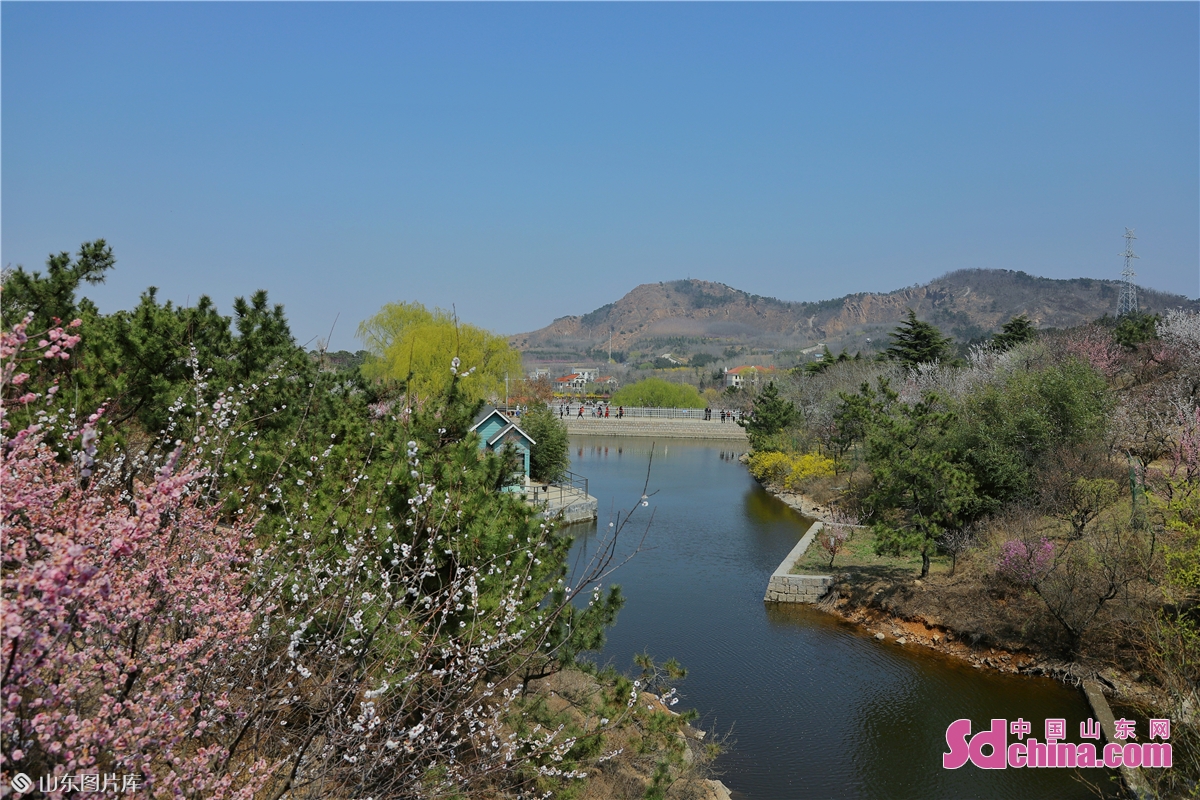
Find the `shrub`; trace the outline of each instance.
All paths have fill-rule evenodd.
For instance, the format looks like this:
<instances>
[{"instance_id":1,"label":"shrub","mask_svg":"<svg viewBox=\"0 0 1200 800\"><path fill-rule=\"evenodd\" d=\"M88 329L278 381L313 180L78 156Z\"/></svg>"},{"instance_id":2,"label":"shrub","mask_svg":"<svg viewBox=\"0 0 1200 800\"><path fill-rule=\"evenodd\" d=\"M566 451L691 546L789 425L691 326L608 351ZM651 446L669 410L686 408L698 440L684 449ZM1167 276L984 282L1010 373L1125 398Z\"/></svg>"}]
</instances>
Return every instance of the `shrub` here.
<instances>
[{"instance_id":1,"label":"shrub","mask_svg":"<svg viewBox=\"0 0 1200 800\"><path fill-rule=\"evenodd\" d=\"M1055 550L1054 544L1042 536L1040 541L1035 543L1017 539L1002 543L996 567L998 573L1017 583L1024 585L1033 585L1050 571Z\"/></svg>"},{"instance_id":2,"label":"shrub","mask_svg":"<svg viewBox=\"0 0 1200 800\"><path fill-rule=\"evenodd\" d=\"M781 486L788 489L795 489L808 478L834 476L835 461L818 453L807 453L799 455L791 455L777 451L756 451L750 456L749 469L752 475L761 482Z\"/></svg>"},{"instance_id":3,"label":"shrub","mask_svg":"<svg viewBox=\"0 0 1200 800\"><path fill-rule=\"evenodd\" d=\"M748 466L750 472L759 481L766 484L781 484L792 473L792 460L787 454L776 451L758 451L751 454Z\"/></svg>"},{"instance_id":4,"label":"shrub","mask_svg":"<svg viewBox=\"0 0 1200 800\"><path fill-rule=\"evenodd\" d=\"M534 481L555 482L562 478L570 466L569 439L566 426L548 406L540 405L531 408L519 421L519 425L535 440L530 455L530 476Z\"/></svg>"},{"instance_id":5,"label":"shrub","mask_svg":"<svg viewBox=\"0 0 1200 800\"><path fill-rule=\"evenodd\" d=\"M835 462L831 459L818 453L806 453L792 458L791 471L785 481L785 487L790 488L796 488L803 482L811 478L828 477L835 475Z\"/></svg>"}]
</instances>

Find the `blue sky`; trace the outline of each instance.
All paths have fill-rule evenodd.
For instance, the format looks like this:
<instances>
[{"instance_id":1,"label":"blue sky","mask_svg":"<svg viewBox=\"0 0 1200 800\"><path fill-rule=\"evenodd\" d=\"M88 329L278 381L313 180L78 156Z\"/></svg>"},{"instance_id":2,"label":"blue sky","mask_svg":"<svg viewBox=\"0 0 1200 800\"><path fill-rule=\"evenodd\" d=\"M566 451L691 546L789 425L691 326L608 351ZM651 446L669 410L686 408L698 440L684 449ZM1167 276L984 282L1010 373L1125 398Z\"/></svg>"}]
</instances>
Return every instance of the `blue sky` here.
<instances>
[{"instance_id":1,"label":"blue sky","mask_svg":"<svg viewBox=\"0 0 1200 800\"><path fill-rule=\"evenodd\" d=\"M326 335L338 316L332 345L355 349L355 324L394 299L456 308L463 319L505 333L533 330L562 315L589 312L643 282L698 277L786 300L820 300L851 292L892 290L965 267L1018 269L1051 277L1118 277L1124 225L1137 229L1139 283L1196 297L1200 287L1200 3L669 4L2 3L2 263L40 268L48 254L103 236L114 246L119 264L106 285L86 290L107 311L132 306L148 284L180 303L208 294L227 312L232 298L264 287L285 306L300 341Z\"/></svg>"}]
</instances>

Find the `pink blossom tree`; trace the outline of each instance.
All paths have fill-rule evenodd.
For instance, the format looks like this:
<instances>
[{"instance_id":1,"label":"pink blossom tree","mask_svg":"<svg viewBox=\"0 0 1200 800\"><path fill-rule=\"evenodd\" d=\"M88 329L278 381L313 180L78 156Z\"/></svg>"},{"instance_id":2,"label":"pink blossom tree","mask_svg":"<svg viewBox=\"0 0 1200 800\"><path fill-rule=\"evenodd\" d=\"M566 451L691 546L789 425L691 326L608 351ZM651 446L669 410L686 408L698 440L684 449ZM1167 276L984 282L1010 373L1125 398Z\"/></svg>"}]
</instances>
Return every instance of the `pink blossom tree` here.
<instances>
[{"instance_id":1,"label":"pink blossom tree","mask_svg":"<svg viewBox=\"0 0 1200 800\"><path fill-rule=\"evenodd\" d=\"M464 527L481 498L461 476L480 463L473 443L459 443L463 467L442 479L416 439L386 457L384 469L369 469L375 450L339 466L332 444L300 453L294 440L262 493L221 483L240 462L257 467L255 432L245 410L250 388L211 393L197 363L194 398L177 400L163 435L138 452L101 451L103 408L78 425L71 413L54 406L54 385L40 393L26 390L36 366L68 351L79 339L59 326L34 344L26 321L0 337L0 386L5 402L0 428L4 570L0 669L4 677L0 777L5 787L17 772L48 778L84 773L133 773L151 797L237 798L366 794L381 798L494 796L497 785L537 795L582 775L575 745L598 740L639 711L630 700L623 713L573 732L523 724L523 677L569 649L570 631L604 603L598 583L614 566L608 544L574 584L555 579L567 539L519 505L502 505L511 518L496 534L509 543L480 560ZM338 487L332 503L319 501L309 489L326 474ZM390 409L376 409L371 424L381 430ZM630 519L626 514L609 534L615 537ZM401 476L412 485L398 495Z\"/></svg>"},{"instance_id":2,"label":"pink blossom tree","mask_svg":"<svg viewBox=\"0 0 1200 800\"><path fill-rule=\"evenodd\" d=\"M15 772L31 773L56 786L55 778L82 773L119 773L136 776L148 797L251 797L268 775L265 760L229 762L226 741L239 720L238 688L229 669L251 645L253 614L245 605L244 587L252 554L245 525L219 526L215 511L202 501L199 465L178 463L178 449L149 482L137 482L122 497L108 490L95 462L100 410L77 427L42 408L33 423L14 433L6 412L0 437L0 479L2 483L0 548L5 557L0 668L4 677L0 756L5 785ZM5 405L32 412L40 395L20 392L31 376L25 365L67 354L78 339L58 326L31 348L25 321L0 338L1 376ZM61 790L50 788L49 797L64 796Z\"/></svg>"},{"instance_id":3,"label":"pink blossom tree","mask_svg":"<svg viewBox=\"0 0 1200 800\"><path fill-rule=\"evenodd\" d=\"M1066 341L1067 352L1085 361L1107 377L1111 378L1119 369L1122 355L1119 347L1113 339L1111 334L1098 326L1093 325L1082 329L1070 332Z\"/></svg>"}]
</instances>

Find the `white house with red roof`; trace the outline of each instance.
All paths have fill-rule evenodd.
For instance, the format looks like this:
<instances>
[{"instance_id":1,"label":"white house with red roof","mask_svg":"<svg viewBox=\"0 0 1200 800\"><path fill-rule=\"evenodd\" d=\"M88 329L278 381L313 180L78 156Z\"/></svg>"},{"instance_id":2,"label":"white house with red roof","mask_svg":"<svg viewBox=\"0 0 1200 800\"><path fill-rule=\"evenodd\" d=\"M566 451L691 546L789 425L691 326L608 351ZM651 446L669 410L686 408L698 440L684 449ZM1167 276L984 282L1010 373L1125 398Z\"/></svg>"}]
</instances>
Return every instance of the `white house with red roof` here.
<instances>
[{"instance_id":1,"label":"white house with red roof","mask_svg":"<svg viewBox=\"0 0 1200 800\"><path fill-rule=\"evenodd\" d=\"M724 370L726 387L738 389L749 386L757 386L760 380L772 378L777 370L774 366L765 366L746 365Z\"/></svg>"}]
</instances>

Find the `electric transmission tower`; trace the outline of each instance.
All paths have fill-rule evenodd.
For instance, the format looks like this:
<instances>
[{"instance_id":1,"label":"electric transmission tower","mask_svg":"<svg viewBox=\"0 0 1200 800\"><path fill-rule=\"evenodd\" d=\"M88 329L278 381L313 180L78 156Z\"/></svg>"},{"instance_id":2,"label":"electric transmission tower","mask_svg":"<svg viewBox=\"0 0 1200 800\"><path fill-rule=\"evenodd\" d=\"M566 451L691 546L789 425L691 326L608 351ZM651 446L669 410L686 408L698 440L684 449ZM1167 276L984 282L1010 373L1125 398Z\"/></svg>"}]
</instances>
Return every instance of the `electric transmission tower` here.
<instances>
[{"instance_id":1,"label":"electric transmission tower","mask_svg":"<svg viewBox=\"0 0 1200 800\"><path fill-rule=\"evenodd\" d=\"M1118 302L1117 315L1119 317L1129 314L1138 314L1138 304L1136 286L1133 281L1135 274L1132 265L1132 260L1139 257L1132 251L1132 240L1136 239L1133 229L1126 228L1124 236L1127 242L1125 251L1121 254L1125 260L1124 268L1122 272L1123 282Z\"/></svg>"}]
</instances>

